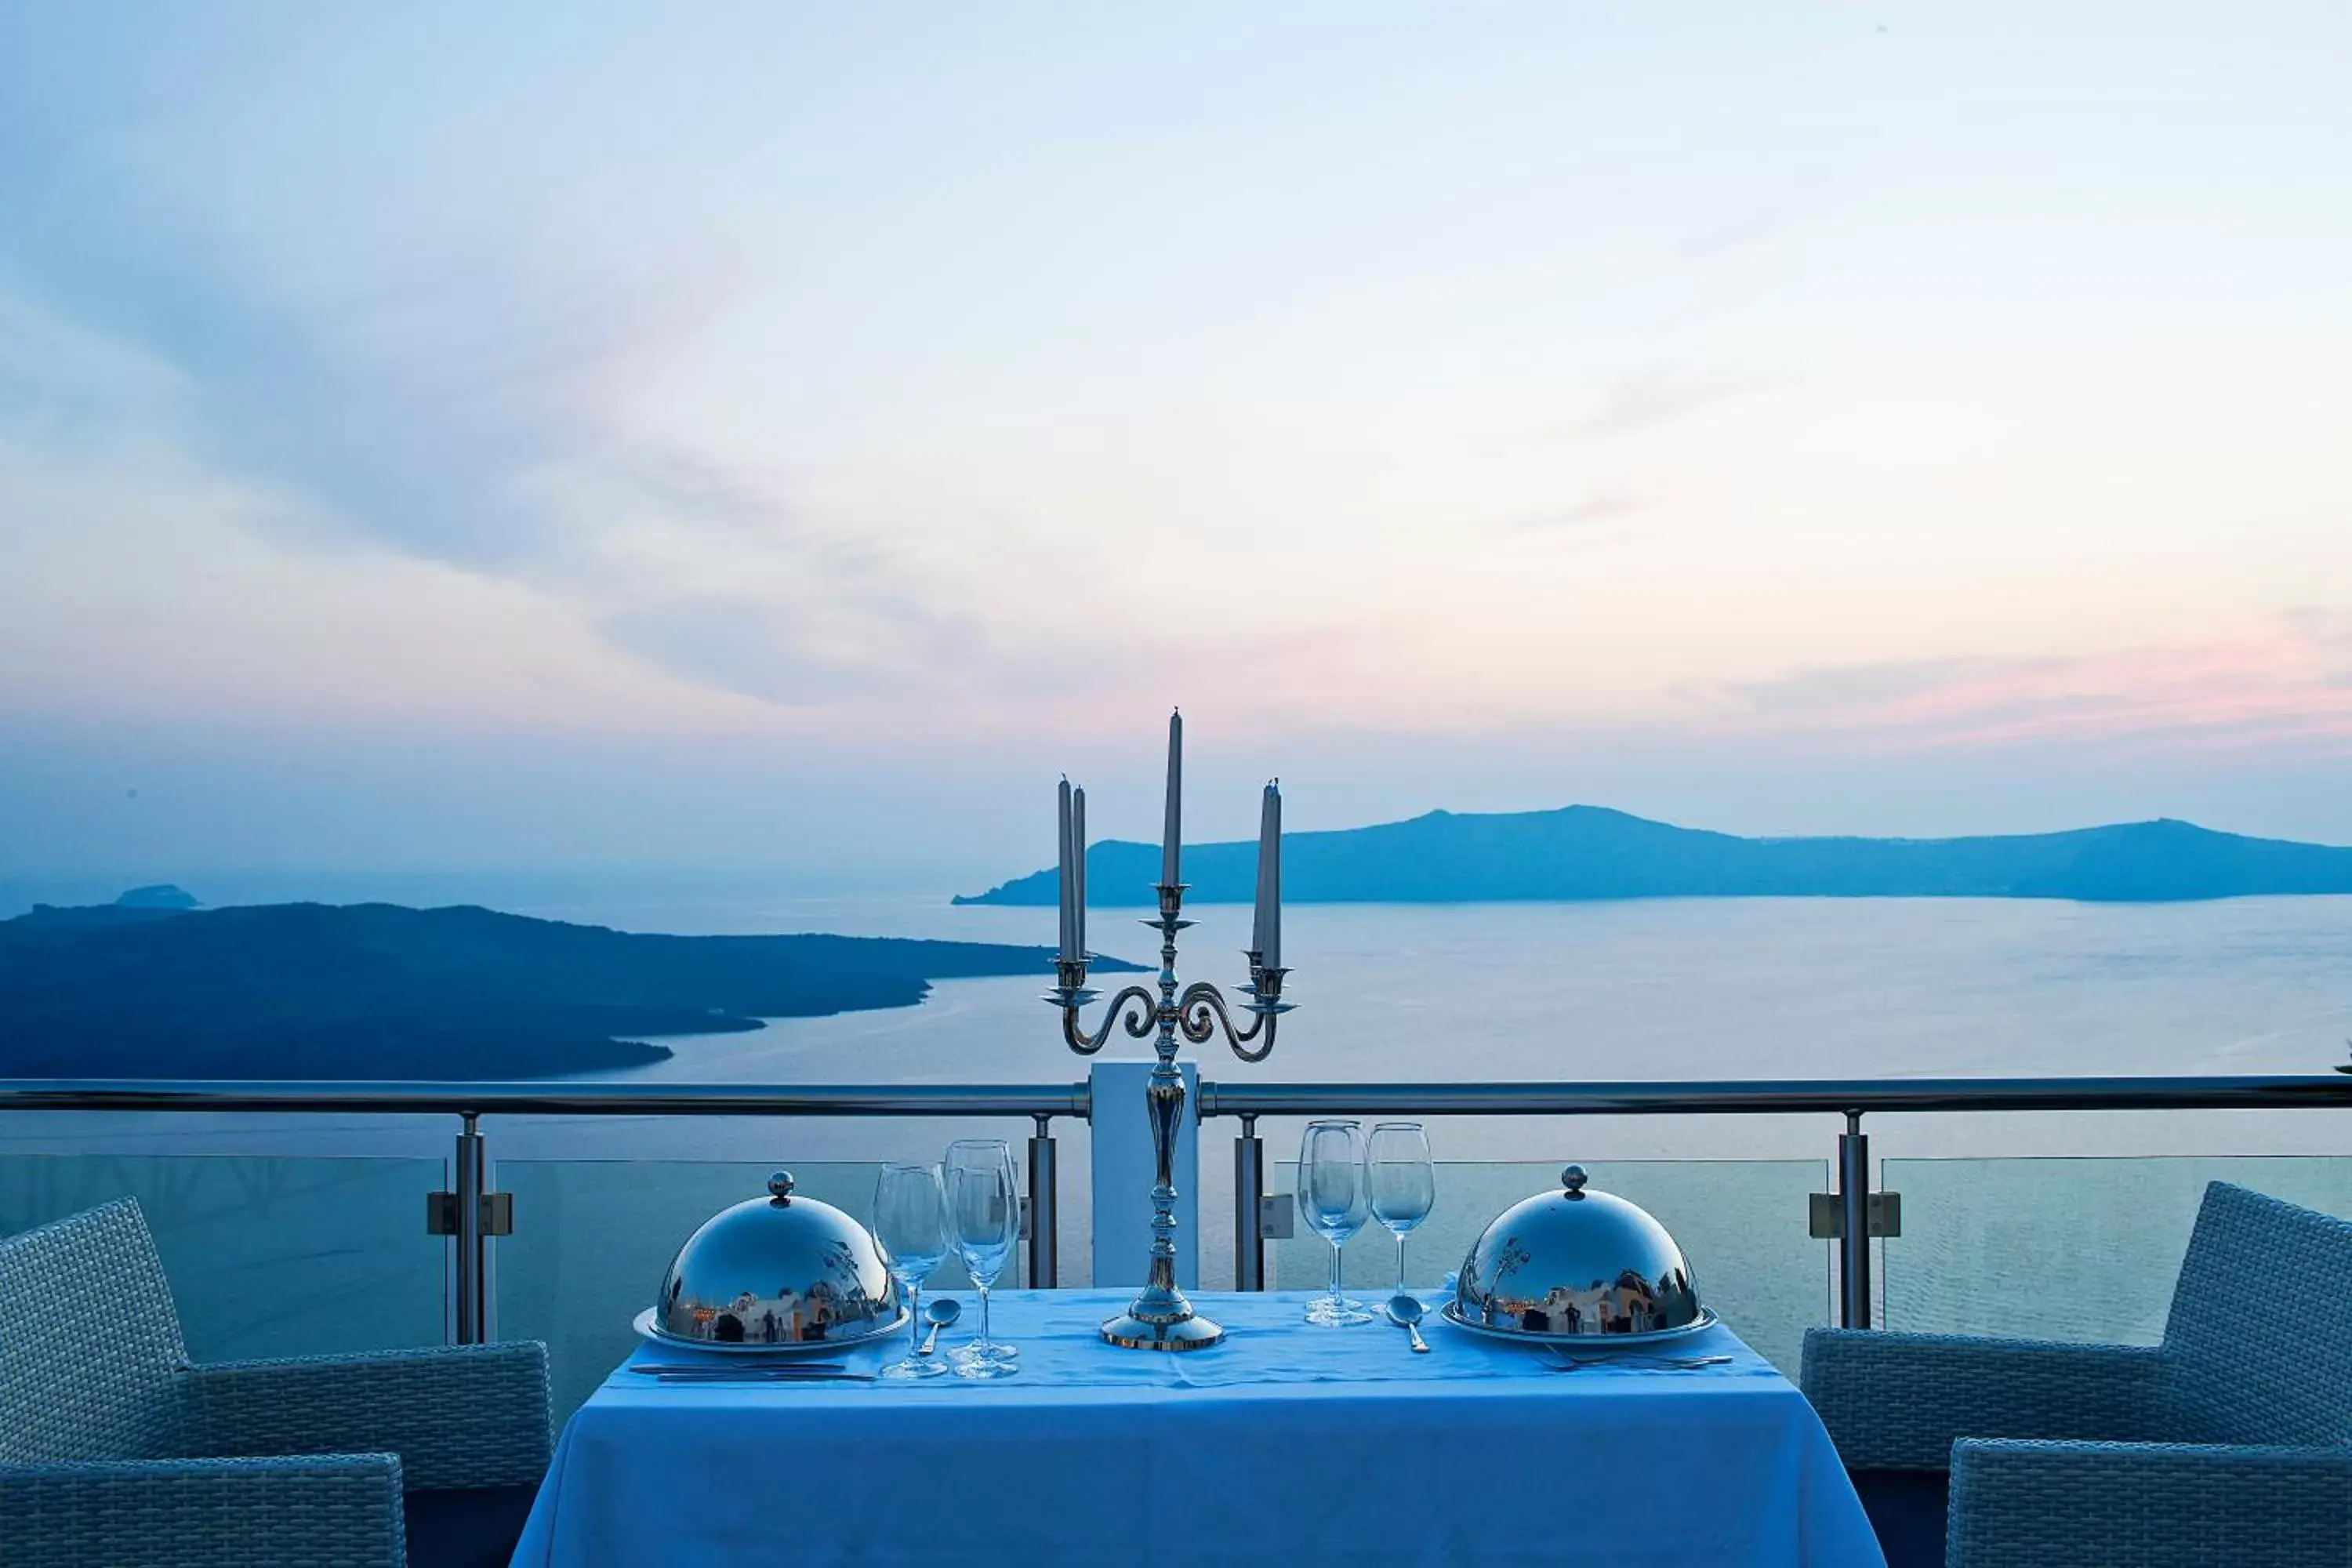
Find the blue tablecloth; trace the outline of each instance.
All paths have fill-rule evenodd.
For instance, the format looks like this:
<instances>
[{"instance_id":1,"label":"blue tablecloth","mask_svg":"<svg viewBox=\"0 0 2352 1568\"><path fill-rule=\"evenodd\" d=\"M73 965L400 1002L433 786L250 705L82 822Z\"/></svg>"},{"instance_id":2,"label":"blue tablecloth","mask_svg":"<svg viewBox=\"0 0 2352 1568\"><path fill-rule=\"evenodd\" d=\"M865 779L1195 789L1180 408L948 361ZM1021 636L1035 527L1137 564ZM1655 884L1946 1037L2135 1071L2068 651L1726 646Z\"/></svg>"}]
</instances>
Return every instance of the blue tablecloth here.
<instances>
[{"instance_id":1,"label":"blue tablecloth","mask_svg":"<svg viewBox=\"0 0 2352 1568\"><path fill-rule=\"evenodd\" d=\"M949 1376L919 1384L668 1384L621 1368L569 1422L514 1560L517 1564L649 1568L669 1564L1071 1565L1258 1563L1299 1568L1478 1564L1881 1565L1876 1542L1822 1426L1798 1391L1722 1326L1675 1344L1675 1354L1731 1354L1734 1363L1694 1372L1542 1371L1547 1354L1427 1321L1432 1354L1410 1355L1402 1331L1386 1323L1327 1331L1299 1321L1307 1295L1202 1294L1195 1304L1229 1331L1221 1346L1180 1355L1115 1349L1095 1335L1128 1291L1002 1292L995 1298L997 1336L1022 1346L1022 1374L984 1384ZM903 1352L898 1340L847 1352L853 1364L874 1367ZM645 1347L639 1359L680 1360L680 1352Z\"/></svg>"}]
</instances>

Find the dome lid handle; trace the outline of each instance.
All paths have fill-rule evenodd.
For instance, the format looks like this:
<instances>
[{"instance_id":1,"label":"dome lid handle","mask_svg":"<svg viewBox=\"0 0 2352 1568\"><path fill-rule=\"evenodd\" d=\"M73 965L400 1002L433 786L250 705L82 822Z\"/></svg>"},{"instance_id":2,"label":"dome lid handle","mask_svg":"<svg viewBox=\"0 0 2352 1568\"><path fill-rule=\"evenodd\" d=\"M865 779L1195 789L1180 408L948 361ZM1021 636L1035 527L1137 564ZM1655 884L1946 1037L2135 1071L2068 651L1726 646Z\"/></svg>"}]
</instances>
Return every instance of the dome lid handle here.
<instances>
[{"instance_id":1,"label":"dome lid handle","mask_svg":"<svg viewBox=\"0 0 2352 1568\"><path fill-rule=\"evenodd\" d=\"M1581 1198L1588 1179L1587 1173L1581 1165L1571 1163L1561 1170L1560 1180L1566 1195L1571 1198Z\"/></svg>"},{"instance_id":2,"label":"dome lid handle","mask_svg":"<svg viewBox=\"0 0 2352 1568\"><path fill-rule=\"evenodd\" d=\"M773 1205L781 1207L789 1206L791 1194L794 1186L794 1180L790 1171L779 1170L772 1173L767 1184Z\"/></svg>"}]
</instances>

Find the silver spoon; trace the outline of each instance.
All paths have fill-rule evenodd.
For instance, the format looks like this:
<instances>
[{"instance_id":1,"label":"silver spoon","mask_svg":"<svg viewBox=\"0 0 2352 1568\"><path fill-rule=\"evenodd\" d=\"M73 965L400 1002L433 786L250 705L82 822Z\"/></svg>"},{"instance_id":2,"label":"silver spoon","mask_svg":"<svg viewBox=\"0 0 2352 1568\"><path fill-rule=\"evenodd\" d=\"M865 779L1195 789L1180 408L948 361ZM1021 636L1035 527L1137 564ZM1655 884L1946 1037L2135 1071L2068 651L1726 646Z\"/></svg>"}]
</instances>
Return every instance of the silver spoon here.
<instances>
[{"instance_id":1,"label":"silver spoon","mask_svg":"<svg viewBox=\"0 0 2352 1568\"><path fill-rule=\"evenodd\" d=\"M919 1354L925 1356L933 1354L940 1330L957 1321L961 1314L961 1304L953 1298L935 1297L924 1307L924 1319L930 1327L919 1348Z\"/></svg>"},{"instance_id":2,"label":"silver spoon","mask_svg":"<svg viewBox=\"0 0 2352 1568\"><path fill-rule=\"evenodd\" d=\"M1430 1348L1418 1331L1417 1323L1424 1313L1423 1305L1416 1298L1402 1293L1391 1298L1386 1304L1386 1313L1391 1321L1405 1328L1410 1337L1412 1350L1418 1353L1427 1353Z\"/></svg>"}]
</instances>

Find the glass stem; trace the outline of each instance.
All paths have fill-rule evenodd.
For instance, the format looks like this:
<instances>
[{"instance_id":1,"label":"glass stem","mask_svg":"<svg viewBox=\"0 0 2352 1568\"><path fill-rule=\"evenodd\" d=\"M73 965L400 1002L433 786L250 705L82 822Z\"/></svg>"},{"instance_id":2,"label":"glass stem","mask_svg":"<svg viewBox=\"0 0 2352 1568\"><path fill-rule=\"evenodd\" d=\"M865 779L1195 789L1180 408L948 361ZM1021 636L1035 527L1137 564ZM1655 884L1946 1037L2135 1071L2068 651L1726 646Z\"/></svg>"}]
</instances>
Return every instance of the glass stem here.
<instances>
[{"instance_id":1,"label":"glass stem","mask_svg":"<svg viewBox=\"0 0 2352 1568\"><path fill-rule=\"evenodd\" d=\"M992 1347L990 1322L990 1289L988 1285L976 1283L981 1304L981 1330L978 1348L983 1350Z\"/></svg>"},{"instance_id":2,"label":"glass stem","mask_svg":"<svg viewBox=\"0 0 2352 1568\"><path fill-rule=\"evenodd\" d=\"M1331 1239L1332 1253L1331 1258L1329 1295L1335 1308L1342 1300L1341 1269L1341 1245L1336 1237Z\"/></svg>"},{"instance_id":3,"label":"glass stem","mask_svg":"<svg viewBox=\"0 0 2352 1568\"><path fill-rule=\"evenodd\" d=\"M1406 1293L1406 1233L1401 1231L1396 1234L1397 1253L1396 1286L1394 1294L1401 1296Z\"/></svg>"},{"instance_id":4,"label":"glass stem","mask_svg":"<svg viewBox=\"0 0 2352 1568\"><path fill-rule=\"evenodd\" d=\"M923 1324L919 1302L920 1284L909 1284L909 1312L910 1320L908 1360L910 1363L919 1361L919 1341Z\"/></svg>"}]
</instances>

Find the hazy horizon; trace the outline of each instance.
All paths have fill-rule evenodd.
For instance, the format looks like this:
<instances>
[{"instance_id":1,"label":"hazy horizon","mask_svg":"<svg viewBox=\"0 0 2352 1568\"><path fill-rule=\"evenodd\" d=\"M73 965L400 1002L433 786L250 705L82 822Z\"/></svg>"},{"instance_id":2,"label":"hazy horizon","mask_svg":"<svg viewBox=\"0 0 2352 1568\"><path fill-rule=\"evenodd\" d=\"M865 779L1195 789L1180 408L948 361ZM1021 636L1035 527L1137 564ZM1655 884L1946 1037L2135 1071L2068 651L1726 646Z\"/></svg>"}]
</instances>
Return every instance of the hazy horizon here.
<instances>
[{"instance_id":1,"label":"hazy horizon","mask_svg":"<svg viewBox=\"0 0 2352 1568\"><path fill-rule=\"evenodd\" d=\"M318 12L257 4L15 9L0 26L0 889L207 879L764 877L823 892L969 890L1052 858L1052 782L1087 783L1097 837L1156 837L1161 723L1180 702L1189 720L1188 838L1249 837L1261 779L1282 776L1293 830L1584 802L1727 833L1950 837L2173 816L2255 836L2352 844L2352 486L2336 384L2352 348L2352 10L2277 3L2179 19L2104 2L2069 5L1349 7L828 11L714 3L683 9Z\"/></svg>"},{"instance_id":2,"label":"hazy horizon","mask_svg":"<svg viewBox=\"0 0 2352 1568\"><path fill-rule=\"evenodd\" d=\"M970 883L944 883L938 875L911 868L811 870L806 865L743 863L719 867L633 865L404 867L315 866L301 868L216 867L198 874L194 889L169 877L145 878L97 868L42 875L0 875L0 920L24 912L37 904L103 904L137 887L178 885L206 907L289 901L404 903L424 906L477 902L541 913L649 899L664 903L709 900L741 910L765 903L781 910L795 906L901 906L917 900L942 906L1034 874L1051 874L1051 863L1019 866L1007 858ZM1843 894L1727 894L1638 895L1629 901L1655 901L1683 897L1850 897ZM1254 844L1253 838L1211 840L1187 835L1187 848ZM1104 908L1144 907L1150 898L1139 890L1132 898L1096 900ZM1150 840L1118 840L1130 848L1153 849ZM1559 809L1593 809L1590 803L1571 803L1570 808L1540 808L1534 816ZM2315 895L2257 893L2220 897L2306 897ZM1874 894L1861 897L1948 897L1944 895ZM2117 826L2083 822L2077 828ZM1097 851L1112 840L1096 837Z\"/></svg>"}]
</instances>

